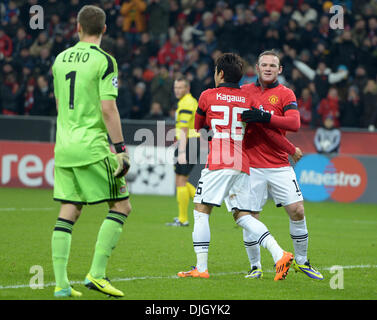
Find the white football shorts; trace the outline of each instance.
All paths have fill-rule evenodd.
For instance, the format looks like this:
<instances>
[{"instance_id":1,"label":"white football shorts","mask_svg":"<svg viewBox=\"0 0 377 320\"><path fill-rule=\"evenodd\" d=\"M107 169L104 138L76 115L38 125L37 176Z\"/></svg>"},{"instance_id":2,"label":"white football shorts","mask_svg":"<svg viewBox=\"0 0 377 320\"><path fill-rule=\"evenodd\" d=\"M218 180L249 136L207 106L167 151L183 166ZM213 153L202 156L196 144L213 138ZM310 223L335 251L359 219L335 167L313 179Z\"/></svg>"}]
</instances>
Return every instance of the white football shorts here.
<instances>
[{"instance_id":1,"label":"white football shorts","mask_svg":"<svg viewBox=\"0 0 377 320\"><path fill-rule=\"evenodd\" d=\"M229 212L235 209L242 211L250 211L251 203L251 199L248 186L249 182L249 177L246 173L231 169L211 170L206 168L201 171L201 176L198 182L196 193L193 202L196 203L200 203L220 207L225 198L227 198L226 204Z\"/></svg>"},{"instance_id":2,"label":"white football shorts","mask_svg":"<svg viewBox=\"0 0 377 320\"><path fill-rule=\"evenodd\" d=\"M275 203L278 207L287 205L301 201L303 201L302 193L298 184L295 172L291 166L275 168L250 168L249 185L252 202L252 206L251 204L252 211L261 212L267 200L269 192Z\"/></svg>"}]
</instances>

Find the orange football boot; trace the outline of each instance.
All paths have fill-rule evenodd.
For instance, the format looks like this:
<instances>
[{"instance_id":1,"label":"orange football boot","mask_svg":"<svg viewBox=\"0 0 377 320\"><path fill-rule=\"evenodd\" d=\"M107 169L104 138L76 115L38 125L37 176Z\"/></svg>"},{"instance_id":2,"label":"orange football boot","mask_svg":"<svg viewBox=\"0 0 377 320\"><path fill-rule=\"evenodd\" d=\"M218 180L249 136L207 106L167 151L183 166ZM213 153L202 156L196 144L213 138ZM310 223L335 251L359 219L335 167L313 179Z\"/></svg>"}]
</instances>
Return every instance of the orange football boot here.
<instances>
[{"instance_id":1,"label":"orange football boot","mask_svg":"<svg viewBox=\"0 0 377 320\"><path fill-rule=\"evenodd\" d=\"M274 280L276 281L285 279L288 273L288 271L292 263L294 258L292 253L283 251L283 257L279 260L277 261L276 266L276 274Z\"/></svg>"},{"instance_id":2,"label":"orange football boot","mask_svg":"<svg viewBox=\"0 0 377 320\"><path fill-rule=\"evenodd\" d=\"M209 276L208 270L207 270L203 272L199 272L197 268L193 266L191 270L186 272L184 271L178 272L177 276L182 278L189 277L196 277L205 278L209 278L210 274Z\"/></svg>"}]
</instances>

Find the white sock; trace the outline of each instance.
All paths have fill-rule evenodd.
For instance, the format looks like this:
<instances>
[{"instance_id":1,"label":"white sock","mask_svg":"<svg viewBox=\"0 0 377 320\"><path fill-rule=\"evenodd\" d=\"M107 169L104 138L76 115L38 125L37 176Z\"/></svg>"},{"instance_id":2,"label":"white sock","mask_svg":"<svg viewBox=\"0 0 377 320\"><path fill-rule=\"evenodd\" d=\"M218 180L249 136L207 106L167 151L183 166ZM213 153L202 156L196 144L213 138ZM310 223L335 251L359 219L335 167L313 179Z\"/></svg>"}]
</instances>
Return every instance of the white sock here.
<instances>
[{"instance_id":1,"label":"white sock","mask_svg":"<svg viewBox=\"0 0 377 320\"><path fill-rule=\"evenodd\" d=\"M243 231L243 237L244 245L249 259L251 270L255 265L257 268L261 268L260 255L260 247L258 242L257 240L259 239L254 239L251 234L249 234L244 228Z\"/></svg>"},{"instance_id":2,"label":"white sock","mask_svg":"<svg viewBox=\"0 0 377 320\"><path fill-rule=\"evenodd\" d=\"M194 227L192 235L193 241L194 250L197 256L197 264L196 266L199 272L205 272L208 268L208 251L210 240L209 215L204 213L199 212L194 209Z\"/></svg>"},{"instance_id":3,"label":"white sock","mask_svg":"<svg viewBox=\"0 0 377 320\"><path fill-rule=\"evenodd\" d=\"M282 258L284 250L283 252L283 250L278 244L274 238L271 234L269 234L262 240L261 245L262 246L268 250L271 254L275 263Z\"/></svg>"},{"instance_id":4,"label":"white sock","mask_svg":"<svg viewBox=\"0 0 377 320\"><path fill-rule=\"evenodd\" d=\"M273 258L275 263L283 256L283 251L274 238L270 233L265 225L260 221L250 215L246 215L239 218L236 223L245 229L250 236L254 239L258 239L258 243L265 248L270 252Z\"/></svg>"},{"instance_id":5,"label":"white sock","mask_svg":"<svg viewBox=\"0 0 377 320\"><path fill-rule=\"evenodd\" d=\"M206 272L204 271L208 270L208 252L200 252L198 253L197 254L197 260L196 267L199 272Z\"/></svg>"},{"instance_id":6,"label":"white sock","mask_svg":"<svg viewBox=\"0 0 377 320\"><path fill-rule=\"evenodd\" d=\"M303 264L307 261L308 241L308 232L306 224L306 219L304 218L303 220L297 221L290 220L290 233L293 243L295 254L295 259L298 265L299 264Z\"/></svg>"}]
</instances>

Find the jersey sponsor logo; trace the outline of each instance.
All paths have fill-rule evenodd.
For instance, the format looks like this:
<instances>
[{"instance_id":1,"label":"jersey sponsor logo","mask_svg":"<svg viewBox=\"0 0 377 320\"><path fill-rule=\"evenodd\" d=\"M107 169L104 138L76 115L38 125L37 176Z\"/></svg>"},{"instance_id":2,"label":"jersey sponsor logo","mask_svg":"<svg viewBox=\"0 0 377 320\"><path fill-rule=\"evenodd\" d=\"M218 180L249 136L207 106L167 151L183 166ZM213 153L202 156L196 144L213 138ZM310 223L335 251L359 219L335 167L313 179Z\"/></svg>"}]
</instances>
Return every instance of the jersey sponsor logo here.
<instances>
[{"instance_id":1,"label":"jersey sponsor logo","mask_svg":"<svg viewBox=\"0 0 377 320\"><path fill-rule=\"evenodd\" d=\"M216 100L220 100L228 102L238 102L245 103L246 101L245 97L241 96L229 95L221 93L217 93L216 96Z\"/></svg>"},{"instance_id":2,"label":"jersey sponsor logo","mask_svg":"<svg viewBox=\"0 0 377 320\"><path fill-rule=\"evenodd\" d=\"M276 95L273 95L269 97L268 100L272 105L274 105L278 103L279 99Z\"/></svg>"},{"instance_id":3,"label":"jersey sponsor logo","mask_svg":"<svg viewBox=\"0 0 377 320\"><path fill-rule=\"evenodd\" d=\"M310 201L323 201L329 198L339 202L352 202L358 199L365 191L367 184L367 175L366 170L362 163L355 158L342 156L338 156L330 159L322 155L315 154L304 156L296 165L295 170L304 198Z\"/></svg>"},{"instance_id":4,"label":"jersey sponsor logo","mask_svg":"<svg viewBox=\"0 0 377 320\"><path fill-rule=\"evenodd\" d=\"M118 88L118 79L116 76L112 78L112 85L116 88Z\"/></svg>"}]
</instances>

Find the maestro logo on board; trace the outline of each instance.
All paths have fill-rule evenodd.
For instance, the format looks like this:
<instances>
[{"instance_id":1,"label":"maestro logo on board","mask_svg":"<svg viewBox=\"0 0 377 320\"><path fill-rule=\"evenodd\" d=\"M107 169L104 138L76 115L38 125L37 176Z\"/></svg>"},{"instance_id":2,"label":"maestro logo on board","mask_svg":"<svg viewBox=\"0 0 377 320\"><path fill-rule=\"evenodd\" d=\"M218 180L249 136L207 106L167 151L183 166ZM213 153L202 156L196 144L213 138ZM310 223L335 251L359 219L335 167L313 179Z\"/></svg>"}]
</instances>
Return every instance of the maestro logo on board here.
<instances>
[{"instance_id":1,"label":"maestro logo on board","mask_svg":"<svg viewBox=\"0 0 377 320\"><path fill-rule=\"evenodd\" d=\"M295 166L295 170L304 198L310 201L322 201L330 198L339 202L352 202L358 199L365 191L367 184L367 173L362 163L356 158L339 156L331 159L321 155L316 154L304 156Z\"/></svg>"}]
</instances>

